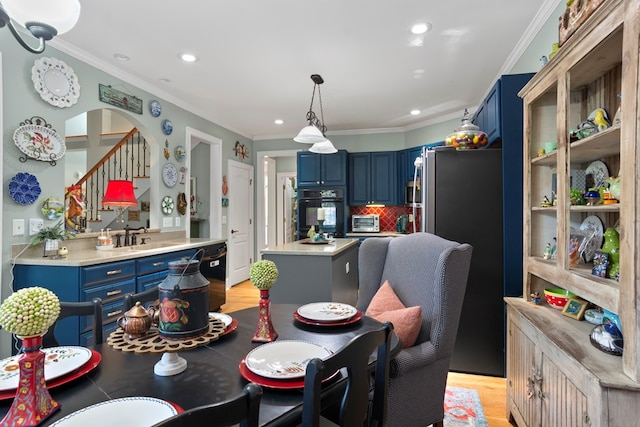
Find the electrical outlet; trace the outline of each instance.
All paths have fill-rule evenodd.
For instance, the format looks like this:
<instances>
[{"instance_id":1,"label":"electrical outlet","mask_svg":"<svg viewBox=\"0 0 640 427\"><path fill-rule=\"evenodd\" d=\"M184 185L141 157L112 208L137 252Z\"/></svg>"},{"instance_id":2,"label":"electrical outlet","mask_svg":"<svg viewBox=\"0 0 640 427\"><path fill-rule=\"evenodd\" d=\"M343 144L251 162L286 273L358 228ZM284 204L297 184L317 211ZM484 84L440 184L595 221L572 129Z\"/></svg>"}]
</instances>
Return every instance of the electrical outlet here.
<instances>
[{"instance_id":1,"label":"electrical outlet","mask_svg":"<svg viewBox=\"0 0 640 427\"><path fill-rule=\"evenodd\" d=\"M179 216L177 217L175 217L175 226L178 227L180 226L181 221Z\"/></svg>"},{"instance_id":2,"label":"electrical outlet","mask_svg":"<svg viewBox=\"0 0 640 427\"><path fill-rule=\"evenodd\" d=\"M163 227L165 228L172 227L173 223L172 218L170 217L163 217Z\"/></svg>"},{"instance_id":3,"label":"electrical outlet","mask_svg":"<svg viewBox=\"0 0 640 427\"><path fill-rule=\"evenodd\" d=\"M30 218L29 221L29 236L32 236L36 234L41 230L44 225L44 223L43 219L39 218Z\"/></svg>"},{"instance_id":4,"label":"electrical outlet","mask_svg":"<svg viewBox=\"0 0 640 427\"><path fill-rule=\"evenodd\" d=\"M24 219L13 219L13 231L12 235L15 236L23 236L24 234L25 223Z\"/></svg>"}]
</instances>

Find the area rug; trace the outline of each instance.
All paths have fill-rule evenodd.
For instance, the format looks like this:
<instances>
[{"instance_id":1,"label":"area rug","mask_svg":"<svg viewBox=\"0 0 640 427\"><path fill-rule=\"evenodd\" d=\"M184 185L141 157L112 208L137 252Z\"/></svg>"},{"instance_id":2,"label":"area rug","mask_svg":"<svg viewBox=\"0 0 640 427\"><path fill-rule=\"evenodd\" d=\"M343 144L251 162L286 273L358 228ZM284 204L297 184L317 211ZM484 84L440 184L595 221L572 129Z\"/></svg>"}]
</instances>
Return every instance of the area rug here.
<instances>
[{"instance_id":1,"label":"area rug","mask_svg":"<svg viewBox=\"0 0 640 427\"><path fill-rule=\"evenodd\" d=\"M453 387L446 387L444 406L445 411L444 422L444 427L467 427L471 426L480 427L488 427L488 425L477 390Z\"/></svg>"}]
</instances>

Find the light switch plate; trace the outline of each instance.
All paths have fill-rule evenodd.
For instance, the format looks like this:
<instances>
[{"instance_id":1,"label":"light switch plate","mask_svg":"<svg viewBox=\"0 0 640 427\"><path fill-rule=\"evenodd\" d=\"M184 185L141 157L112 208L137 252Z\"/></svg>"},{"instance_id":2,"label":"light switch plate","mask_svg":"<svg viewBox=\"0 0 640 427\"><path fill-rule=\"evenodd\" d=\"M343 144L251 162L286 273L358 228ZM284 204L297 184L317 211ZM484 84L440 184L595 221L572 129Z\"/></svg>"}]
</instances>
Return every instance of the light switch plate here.
<instances>
[{"instance_id":1,"label":"light switch plate","mask_svg":"<svg viewBox=\"0 0 640 427\"><path fill-rule=\"evenodd\" d=\"M163 227L165 228L172 227L173 223L172 217L163 217Z\"/></svg>"},{"instance_id":2,"label":"light switch plate","mask_svg":"<svg viewBox=\"0 0 640 427\"><path fill-rule=\"evenodd\" d=\"M42 228L44 224L44 223L43 219L39 218L30 218L29 221L29 236L32 236L38 233Z\"/></svg>"},{"instance_id":3,"label":"light switch plate","mask_svg":"<svg viewBox=\"0 0 640 427\"><path fill-rule=\"evenodd\" d=\"M180 217L175 217L175 226L178 227L179 227L181 222Z\"/></svg>"},{"instance_id":4,"label":"light switch plate","mask_svg":"<svg viewBox=\"0 0 640 427\"><path fill-rule=\"evenodd\" d=\"M13 219L13 231L12 235L15 236L23 236L24 234L25 223L24 219Z\"/></svg>"}]
</instances>

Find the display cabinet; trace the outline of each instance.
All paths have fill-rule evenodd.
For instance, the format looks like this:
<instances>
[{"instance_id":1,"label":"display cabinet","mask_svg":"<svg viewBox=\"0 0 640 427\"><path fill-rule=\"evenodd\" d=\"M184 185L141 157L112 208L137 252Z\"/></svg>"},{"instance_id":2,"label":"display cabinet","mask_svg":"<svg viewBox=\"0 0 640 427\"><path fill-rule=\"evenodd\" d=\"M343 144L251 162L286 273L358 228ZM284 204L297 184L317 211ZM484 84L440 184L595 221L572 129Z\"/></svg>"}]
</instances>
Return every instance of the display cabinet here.
<instances>
[{"instance_id":1,"label":"display cabinet","mask_svg":"<svg viewBox=\"0 0 640 427\"><path fill-rule=\"evenodd\" d=\"M520 92L524 103L524 211L523 226L524 274L522 298L508 298L507 411L519 425L633 425L637 420L637 409L640 405L640 340L638 336L639 245L638 174L638 73L640 13L640 0L606 0ZM594 325L565 316L545 303L543 290L550 287L566 289L593 304L620 315L624 338L624 351L621 357L605 353L591 344L589 336ZM585 221L597 221L602 228L617 227L620 231L620 271L618 279L598 277L592 274L593 263L585 256L576 264L569 253L575 231L584 228ZM619 203L611 204L582 205L571 202L571 190L585 190L601 179L603 174L622 177ZM605 108L611 120L621 106L621 123L577 139L569 136L598 108ZM547 142L557 142L557 150L541 152ZM540 292L541 305L529 301L533 292ZM558 247L555 257L544 252L548 245ZM603 163L608 170L602 172Z\"/></svg>"}]
</instances>

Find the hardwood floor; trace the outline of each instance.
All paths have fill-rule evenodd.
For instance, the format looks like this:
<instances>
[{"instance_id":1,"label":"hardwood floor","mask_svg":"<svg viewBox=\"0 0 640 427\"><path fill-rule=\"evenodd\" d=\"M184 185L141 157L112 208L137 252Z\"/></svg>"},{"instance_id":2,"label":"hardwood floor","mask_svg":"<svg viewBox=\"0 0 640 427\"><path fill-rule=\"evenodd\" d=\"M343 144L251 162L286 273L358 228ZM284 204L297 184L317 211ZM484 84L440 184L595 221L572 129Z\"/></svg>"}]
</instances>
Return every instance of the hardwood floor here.
<instances>
[{"instance_id":1,"label":"hardwood floor","mask_svg":"<svg viewBox=\"0 0 640 427\"><path fill-rule=\"evenodd\" d=\"M486 416L489 427L513 427L506 417L506 382L505 378L484 376L450 372L448 378L447 385L455 387L468 388L477 390ZM228 313L250 307L257 306L259 298L259 291L248 280L234 286L227 291L226 302L222 307L222 312Z\"/></svg>"}]
</instances>

